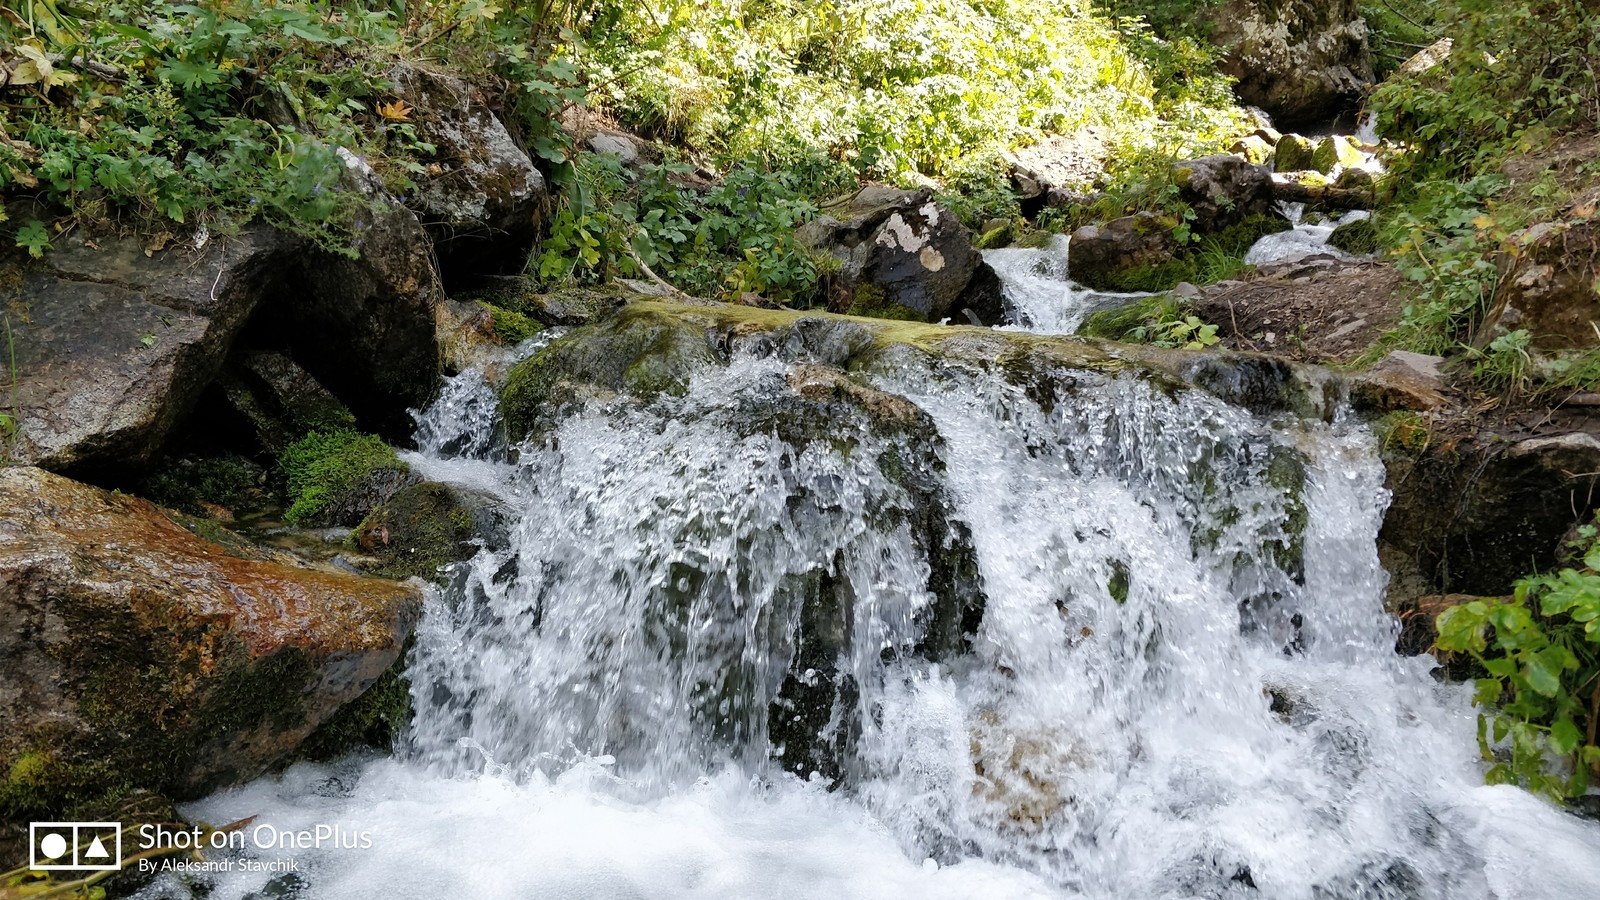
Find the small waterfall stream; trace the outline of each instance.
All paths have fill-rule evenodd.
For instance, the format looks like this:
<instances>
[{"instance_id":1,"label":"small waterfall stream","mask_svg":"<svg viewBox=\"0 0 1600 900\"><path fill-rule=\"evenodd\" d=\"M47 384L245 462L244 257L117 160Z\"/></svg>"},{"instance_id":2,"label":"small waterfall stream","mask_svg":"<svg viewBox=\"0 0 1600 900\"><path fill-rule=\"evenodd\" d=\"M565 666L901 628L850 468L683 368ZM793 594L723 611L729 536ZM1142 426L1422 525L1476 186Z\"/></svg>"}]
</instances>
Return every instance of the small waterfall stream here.
<instances>
[{"instance_id":1,"label":"small waterfall stream","mask_svg":"<svg viewBox=\"0 0 1600 900\"><path fill-rule=\"evenodd\" d=\"M1371 438L1357 421L1255 414L1196 390L1169 390L1132 375L1074 371L1051 400L988 373L909 355L866 376L876 390L907 400L939 436L936 461L908 457L904 435L864 427L799 441L757 414L785 397L801 361L750 352L693 377L685 394L646 404L596 400L514 455L495 435L494 394L480 368L458 375L419 421L419 471L496 494L516 518L505 550L480 552L431 597L409 665L417 718L397 755L294 769L191 805L187 814L219 823L254 814L284 830L334 823L374 834L372 849L298 851L299 873L220 875L207 897L400 898L468 897L1267 898L1274 900L1426 900L1600 897L1600 830L1514 788L1483 786L1467 686L1435 683L1429 659L1396 657L1375 544L1386 496ZM919 649L936 605L929 577L958 548L927 546L912 529L921 508L897 470L931 481L969 542L987 604L967 652L938 654ZM831 715L813 729L838 755L838 776L790 774L779 762L795 663L819 595L840 627L825 664L800 666L799 683L839 685ZM172 880L159 880L143 896L192 896Z\"/></svg>"}]
</instances>

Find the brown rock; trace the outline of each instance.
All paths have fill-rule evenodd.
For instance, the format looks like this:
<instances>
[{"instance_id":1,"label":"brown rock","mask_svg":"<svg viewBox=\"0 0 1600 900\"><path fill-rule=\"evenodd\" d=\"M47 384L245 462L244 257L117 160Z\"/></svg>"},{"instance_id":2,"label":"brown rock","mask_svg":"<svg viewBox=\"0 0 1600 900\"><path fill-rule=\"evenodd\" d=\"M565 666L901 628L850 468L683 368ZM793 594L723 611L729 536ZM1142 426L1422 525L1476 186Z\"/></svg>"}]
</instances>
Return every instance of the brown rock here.
<instances>
[{"instance_id":1,"label":"brown rock","mask_svg":"<svg viewBox=\"0 0 1600 900\"><path fill-rule=\"evenodd\" d=\"M1543 222L1522 231L1507 240L1497 260L1500 276L1492 307L1473 339L1473 346L1482 350L1500 335L1519 330L1529 331L1532 349L1547 351L1586 350L1600 346L1600 294L1595 290L1600 279L1600 216L1561 222Z\"/></svg>"},{"instance_id":2,"label":"brown rock","mask_svg":"<svg viewBox=\"0 0 1600 900\"><path fill-rule=\"evenodd\" d=\"M0 786L0 821L61 816L70 804L129 787L146 788L181 799L261 774L292 759L304 738L374 683L395 662L419 612L421 596L414 585L301 568L231 540L227 548L191 532L146 501L90 487L34 468L0 469L0 652L0 770L14 775Z\"/></svg>"},{"instance_id":3,"label":"brown rock","mask_svg":"<svg viewBox=\"0 0 1600 900\"><path fill-rule=\"evenodd\" d=\"M1440 367L1444 361L1439 357L1403 351L1393 351L1366 372L1361 374L1352 385L1352 395L1357 404L1366 408L1384 411L1402 410L1427 411L1444 407L1447 402Z\"/></svg>"}]
</instances>

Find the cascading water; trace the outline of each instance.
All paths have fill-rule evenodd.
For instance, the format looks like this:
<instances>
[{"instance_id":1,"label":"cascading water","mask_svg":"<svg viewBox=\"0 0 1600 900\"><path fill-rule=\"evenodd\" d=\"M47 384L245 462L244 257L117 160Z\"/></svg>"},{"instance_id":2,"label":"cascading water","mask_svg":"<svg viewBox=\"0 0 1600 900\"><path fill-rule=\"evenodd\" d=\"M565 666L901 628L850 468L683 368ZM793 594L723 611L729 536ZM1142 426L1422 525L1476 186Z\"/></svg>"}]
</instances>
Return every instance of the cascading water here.
<instances>
[{"instance_id":1,"label":"cascading water","mask_svg":"<svg viewBox=\"0 0 1600 900\"><path fill-rule=\"evenodd\" d=\"M219 876L208 897L752 897L1417 898L1568 898L1600 896L1600 831L1514 788L1482 786L1467 687L1434 683L1428 659L1396 657L1374 542L1386 497L1371 440L1357 422L1252 413L1197 390L1172 388L1125 373L1052 372L1050 391L1024 390L996 373L907 352L866 376L886 427L846 415L813 432L784 417L807 360L746 351L651 403L595 400L525 446L515 463L495 448L482 373L465 372L421 420L429 476L494 490L518 518L504 550L480 552L430 602L409 664L417 719L397 757L308 766L195 803L188 814L219 823L253 814L283 830L334 822L373 833L373 848L298 852L298 874ZM977 561L983 617L959 648L932 649L952 580L939 578L963 552ZM931 517L948 516L945 545L917 529ZM800 758L824 760L806 779L786 771ZM162 880L146 896L189 896ZM810 719L797 699L828 699Z\"/></svg>"},{"instance_id":2,"label":"cascading water","mask_svg":"<svg viewBox=\"0 0 1600 900\"><path fill-rule=\"evenodd\" d=\"M1040 334L1074 334L1087 316L1099 309L1123 303L1141 294L1117 294L1094 291L1071 281L1067 269L1067 249L1069 238L1065 235L1055 235L1047 246L1040 248L1008 248L984 251L983 258L1000 277L1008 320L1012 327Z\"/></svg>"}]
</instances>

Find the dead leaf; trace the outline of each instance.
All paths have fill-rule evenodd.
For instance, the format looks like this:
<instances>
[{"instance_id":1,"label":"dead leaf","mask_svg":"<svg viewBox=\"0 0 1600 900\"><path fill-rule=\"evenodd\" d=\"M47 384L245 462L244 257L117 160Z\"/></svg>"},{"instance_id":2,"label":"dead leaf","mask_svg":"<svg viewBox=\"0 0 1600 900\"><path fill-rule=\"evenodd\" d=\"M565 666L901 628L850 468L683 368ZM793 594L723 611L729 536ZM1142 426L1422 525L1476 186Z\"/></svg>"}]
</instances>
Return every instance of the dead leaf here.
<instances>
[{"instance_id":1,"label":"dead leaf","mask_svg":"<svg viewBox=\"0 0 1600 900\"><path fill-rule=\"evenodd\" d=\"M156 253L164 250L173 239L173 235L169 232L163 231L153 236L144 248L144 253L147 257L151 257Z\"/></svg>"}]
</instances>

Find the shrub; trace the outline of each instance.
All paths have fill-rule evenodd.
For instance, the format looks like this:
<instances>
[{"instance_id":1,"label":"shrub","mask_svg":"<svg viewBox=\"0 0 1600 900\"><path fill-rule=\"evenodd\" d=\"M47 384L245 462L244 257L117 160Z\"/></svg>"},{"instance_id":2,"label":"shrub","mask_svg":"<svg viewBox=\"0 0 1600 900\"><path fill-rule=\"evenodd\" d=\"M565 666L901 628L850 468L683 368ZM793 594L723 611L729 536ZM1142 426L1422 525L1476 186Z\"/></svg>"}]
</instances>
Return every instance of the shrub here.
<instances>
[{"instance_id":1,"label":"shrub","mask_svg":"<svg viewBox=\"0 0 1600 900\"><path fill-rule=\"evenodd\" d=\"M1573 546L1581 556L1575 564L1550 575L1536 575L1517 581L1513 598L1477 600L1445 611L1438 617L1438 649L1469 654L1486 672L1477 682L1474 703L1485 711L1479 715L1479 744L1485 759L1493 762L1486 775L1487 782L1520 784L1558 799L1584 794L1593 774L1600 774L1600 750L1596 736L1596 710L1600 708L1600 531L1590 524L1582 528ZM1546 762L1548 757L1565 761L1570 772L1553 770Z\"/></svg>"}]
</instances>

